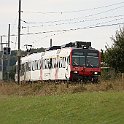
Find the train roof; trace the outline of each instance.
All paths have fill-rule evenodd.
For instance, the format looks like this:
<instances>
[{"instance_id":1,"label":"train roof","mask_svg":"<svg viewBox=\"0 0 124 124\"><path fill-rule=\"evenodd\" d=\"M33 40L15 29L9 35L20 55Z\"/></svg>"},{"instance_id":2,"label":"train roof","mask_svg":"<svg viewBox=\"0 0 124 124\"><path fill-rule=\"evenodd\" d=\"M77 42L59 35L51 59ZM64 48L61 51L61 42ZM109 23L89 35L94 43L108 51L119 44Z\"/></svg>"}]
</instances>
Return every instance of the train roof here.
<instances>
[{"instance_id":1,"label":"train roof","mask_svg":"<svg viewBox=\"0 0 124 124\"><path fill-rule=\"evenodd\" d=\"M57 56L58 55L62 57L67 56L69 56L71 51L71 48L62 48L60 49L53 50L47 51L45 52L43 57L46 58L53 57L53 58Z\"/></svg>"},{"instance_id":2,"label":"train roof","mask_svg":"<svg viewBox=\"0 0 124 124\"><path fill-rule=\"evenodd\" d=\"M31 54L21 58L22 63L24 62L28 62L33 60L37 60L42 57L45 58L49 58L50 56L55 57L56 55L63 56L68 56L70 53L71 49L79 49L90 50L94 50L98 51L97 50L91 47L91 42L87 42L77 41L76 42L72 42L65 44L61 46L54 46L47 48L45 52L35 53Z\"/></svg>"},{"instance_id":3,"label":"train roof","mask_svg":"<svg viewBox=\"0 0 124 124\"><path fill-rule=\"evenodd\" d=\"M87 49L91 49L92 47L91 46L91 42L87 42L77 41L76 42L72 42L59 46L53 46L45 49L47 50L45 51L50 51L64 48L69 48L69 47L74 49L77 48Z\"/></svg>"},{"instance_id":4,"label":"train roof","mask_svg":"<svg viewBox=\"0 0 124 124\"><path fill-rule=\"evenodd\" d=\"M41 58L43 56L44 52L39 52L41 53L34 53L21 58L21 63L29 62L33 60L39 60L39 58Z\"/></svg>"}]
</instances>

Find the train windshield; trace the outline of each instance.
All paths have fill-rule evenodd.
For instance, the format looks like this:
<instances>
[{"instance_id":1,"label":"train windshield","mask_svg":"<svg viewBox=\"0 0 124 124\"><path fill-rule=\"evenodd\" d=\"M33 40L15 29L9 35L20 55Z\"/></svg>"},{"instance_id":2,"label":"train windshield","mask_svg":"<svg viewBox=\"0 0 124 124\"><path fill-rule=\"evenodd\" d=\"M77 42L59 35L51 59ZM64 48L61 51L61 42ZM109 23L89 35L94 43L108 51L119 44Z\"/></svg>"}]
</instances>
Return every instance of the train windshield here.
<instances>
[{"instance_id":1,"label":"train windshield","mask_svg":"<svg viewBox=\"0 0 124 124\"><path fill-rule=\"evenodd\" d=\"M98 58L99 57L87 56L86 63L86 67L99 67L99 63Z\"/></svg>"},{"instance_id":2,"label":"train windshield","mask_svg":"<svg viewBox=\"0 0 124 124\"><path fill-rule=\"evenodd\" d=\"M81 49L79 50L73 50L72 55L72 65L75 66L81 66L85 67L83 66L90 68L94 68L99 67L99 55L98 51L94 50L96 51L91 50L93 51L89 50L85 50Z\"/></svg>"},{"instance_id":3,"label":"train windshield","mask_svg":"<svg viewBox=\"0 0 124 124\"><path fill-rule=\"evenodd\" d=\"M86 55L86 67L96 67L94 68L99 67L99 63L98 52L94 51L96 52L91 51L93 52L87 52Z\"/></svg>"},{"instance_id":4,"label":"train windshield","mask_svg":"<svg viewBox=\"0 0 124 124\"><path fill-rule=\"evenodd\" d=\"M72 65L75 66L85 66L85 55L82 53L78 52L74 52L72 56Z\"/></svg>"}]
</instances>

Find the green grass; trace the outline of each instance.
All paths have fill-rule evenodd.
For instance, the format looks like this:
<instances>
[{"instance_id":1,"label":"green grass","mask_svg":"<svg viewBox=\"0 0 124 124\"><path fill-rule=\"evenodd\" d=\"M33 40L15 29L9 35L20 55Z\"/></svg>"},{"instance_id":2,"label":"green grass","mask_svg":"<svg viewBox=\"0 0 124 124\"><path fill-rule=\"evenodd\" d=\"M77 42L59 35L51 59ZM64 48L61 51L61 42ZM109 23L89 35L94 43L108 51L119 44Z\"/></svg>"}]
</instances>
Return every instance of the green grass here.
<instances>
[{"instance_id":1,"label":"green grass","mask_svg":"<svg viewBox=\"0 0 124 124\"><path fill-rule=\"evenodd\" d=\"M112 91L110 92L90 92L80 93L70 94L51 96L4 96L0 95L0 124L124 124L124 91L116 92Z\"/></svg>"}]
</instances>

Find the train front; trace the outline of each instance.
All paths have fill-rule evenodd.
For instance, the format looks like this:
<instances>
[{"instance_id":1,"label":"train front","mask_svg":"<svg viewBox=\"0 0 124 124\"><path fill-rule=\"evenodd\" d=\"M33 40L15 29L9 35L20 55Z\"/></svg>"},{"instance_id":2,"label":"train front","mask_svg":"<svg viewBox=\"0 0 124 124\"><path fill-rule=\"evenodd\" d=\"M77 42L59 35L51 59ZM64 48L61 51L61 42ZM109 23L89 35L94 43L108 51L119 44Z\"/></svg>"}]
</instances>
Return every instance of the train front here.
<instances>
[{"instance_id":1,"label":"train front","mask_svg":"<svg viewBox=\"0 0 124 124\"><path fill-rule=\"evenodd\" d=\"M71 69L70 80L75 81L79 81L77 80L81 81L80 80L85 82L89 81L94 82L98 82L98 77L100 76L101 72L100 63L101 59L100 52L98 50L90 48L74 48L71 53L70 60Z\"/></svg>"}]
</instances>

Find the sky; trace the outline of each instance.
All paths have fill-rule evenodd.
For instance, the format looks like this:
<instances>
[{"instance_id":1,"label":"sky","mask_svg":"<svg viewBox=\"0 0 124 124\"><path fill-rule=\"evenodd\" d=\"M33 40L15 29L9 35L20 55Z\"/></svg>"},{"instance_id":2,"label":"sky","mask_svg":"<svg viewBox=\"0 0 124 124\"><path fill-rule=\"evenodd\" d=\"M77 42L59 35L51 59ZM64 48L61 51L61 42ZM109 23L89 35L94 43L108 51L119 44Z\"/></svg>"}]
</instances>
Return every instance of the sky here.
<instances>
[{"instance_id":1,"label":"sky","mask_svg":"<svg viewBox=\"0 0 124 124\"><path fill-rule=\"evenodd\" d=\"M123 27L124 23L124 0L20 0L22 1L21 10L22 8L21 17L21 49L25 51L25 44L31 45L35 48L39 48L43 47L45 48L49 47L50 41L51 38L54 45L62 45L71 42L80 41L91 42L92 46L98 50L103 49L105 50L105 46L111 47L113 43L110 37L115 37L116 31ZM8 38L7 39L8 31L8 25L11 25L11 39L11 43L10 45L12 50L18 49L18 42L17 38L18 30L18 6L19 0L0 0L0 36L5 36L2 38L3 42L7 42Z\"/></svg>"}]
</instances>

